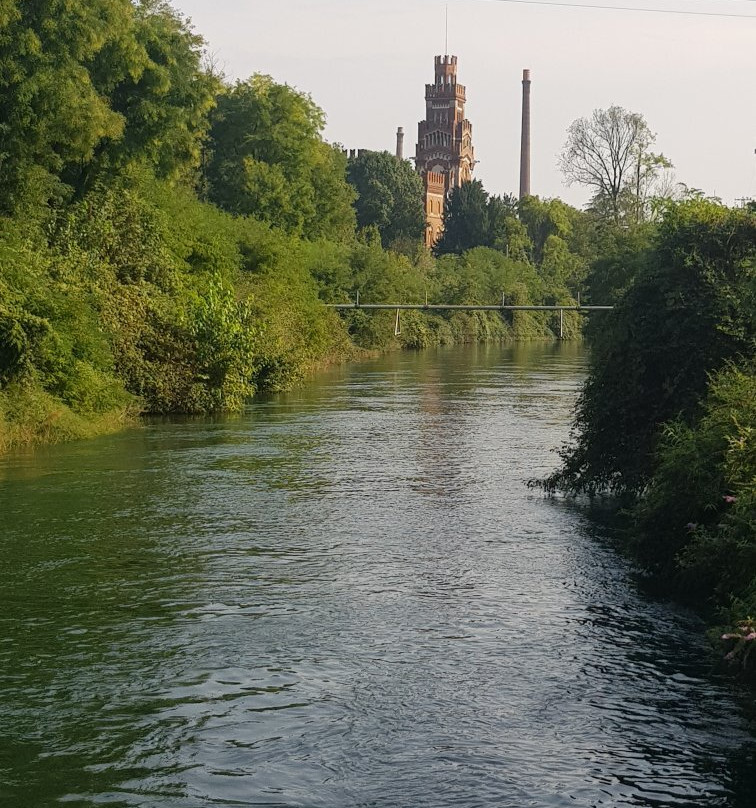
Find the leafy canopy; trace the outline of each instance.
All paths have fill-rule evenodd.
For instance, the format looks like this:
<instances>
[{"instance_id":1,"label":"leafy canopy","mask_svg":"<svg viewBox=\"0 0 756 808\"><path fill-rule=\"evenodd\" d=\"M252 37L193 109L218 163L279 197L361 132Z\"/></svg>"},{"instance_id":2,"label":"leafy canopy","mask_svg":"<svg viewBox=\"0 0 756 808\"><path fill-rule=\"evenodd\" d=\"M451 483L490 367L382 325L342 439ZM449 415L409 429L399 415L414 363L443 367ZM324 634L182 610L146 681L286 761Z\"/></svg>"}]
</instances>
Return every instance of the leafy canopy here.
<instances>
[{"instance_id":1,"label":"leafy canopy","mask_svg":"<svg viewBox=\"0 0 756 808\"><path fill-rule=\"evenodd\" d=\"M479 180L473 180L453 189L447 200L444 213L444 230L433 251L438 255L451 254L461 254L467 250L482 246L491 247L505 252L510 251L514 257L524 258L530 245L524 229L517 218L516 201L511 197L490 196Z\"/></svg>"},{"instance_id":2,"label":"leafy canopy","mask_svg":"<svg viewBox=\"0 0 756 808\"><path fill-rule=\"evenodd\" d=\"M354 230L353 193L346 181L346 157L337 149L325 143L320 135L326 118L308 95L274 82L270 76L256 75L245 81L240 81L220 94L211 117L210 156L206 170L210 199L225 210L238 215L251 215L294 234L312 238L327 236L343 237Z\"/></svg>"},{"instance_id":3,"label":"leafy canopy","mask_svg":"<svg viewBox=\"0 0 756 808\"><path fill-rule=\"evenodd\" d=\"M3 0L0 10L0 185L3 210L9 214L30 198L40 202L75 191L81 193L94 185L98 178L136 161L149 163L158 174L169 176L187 170L198 163L206 116L214 96L214 81L201 70L202 41L167 4L151 0L134 4L128 0L55 0L46 3Z\"/></svg>"},{"instance_id":4,"label":"leafy canopy","mask_svg":"<svg viewBox=\"0 0 756 808\"><path fill-rule=\"evenodd\" d=\"M358 227L363 228L375 227L380 235L384 248L400 239L421 240L425 227L423 182L409 163L387 152L362 151L348 162L347 177L357 194L355 205Z\"/></svg>"}]
</instances>

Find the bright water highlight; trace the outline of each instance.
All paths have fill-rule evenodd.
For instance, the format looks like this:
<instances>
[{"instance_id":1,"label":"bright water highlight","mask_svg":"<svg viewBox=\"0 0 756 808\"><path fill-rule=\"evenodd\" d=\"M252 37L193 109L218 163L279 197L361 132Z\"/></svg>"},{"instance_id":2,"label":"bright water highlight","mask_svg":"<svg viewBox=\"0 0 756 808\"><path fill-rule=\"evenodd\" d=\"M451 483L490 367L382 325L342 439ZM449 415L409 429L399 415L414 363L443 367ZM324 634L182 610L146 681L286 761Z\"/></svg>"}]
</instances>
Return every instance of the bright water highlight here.
<instances>
[{"instance_id":1,"label":"bright water highlight","mask_svg":"<svg viewBox=\"0 0 756 808\"><path fill-rule=\"evenodd\" d=\"M68 806L376 808L666 806L752 808L756 746L728 683L715 679L697 619L640 593L627 566L608 546L601 529L575 508L528 491L523 481L553 469L585 368L579 345L462 348L392 356L330 371L296 392L254 404L241 419L157 424L108 438L0 460L3 565L0 574L0 801L10 808Z\"/></svg>"}]
</instances>

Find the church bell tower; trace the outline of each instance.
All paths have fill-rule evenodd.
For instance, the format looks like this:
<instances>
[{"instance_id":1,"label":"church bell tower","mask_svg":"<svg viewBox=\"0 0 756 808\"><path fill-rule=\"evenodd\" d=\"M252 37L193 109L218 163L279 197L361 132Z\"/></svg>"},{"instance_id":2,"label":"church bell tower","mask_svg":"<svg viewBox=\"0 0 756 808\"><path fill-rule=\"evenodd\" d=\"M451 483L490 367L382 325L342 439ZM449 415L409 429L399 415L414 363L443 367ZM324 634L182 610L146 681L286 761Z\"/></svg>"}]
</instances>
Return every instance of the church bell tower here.
<instances>
[{"instance_id":1,"label":"church bell tower","mask_svg":"<svg viewBox=\"0 0 756 808\"><path fill-rule=\"evenodd\" d=\"M426 119L419 123L418 138L416 149L416 169L423 179L425 192L426 228L425 243L430 248L439 239L443 226L443 215L448 193L471 179L475 163L472 141L472 125L465 117L466 90L464 86L457 83L457 56L435 56L435 82L426 86Z\"/></svg>"}]
</instances>

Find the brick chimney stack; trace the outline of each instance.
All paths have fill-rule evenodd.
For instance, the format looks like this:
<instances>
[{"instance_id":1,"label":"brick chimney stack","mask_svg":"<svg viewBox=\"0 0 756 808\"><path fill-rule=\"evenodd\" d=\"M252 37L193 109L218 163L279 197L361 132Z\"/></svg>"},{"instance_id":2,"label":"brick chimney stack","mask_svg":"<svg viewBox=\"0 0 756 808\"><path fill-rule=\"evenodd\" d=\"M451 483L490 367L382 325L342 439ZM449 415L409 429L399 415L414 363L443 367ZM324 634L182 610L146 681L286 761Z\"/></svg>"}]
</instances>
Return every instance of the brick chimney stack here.
<instances>
[{"instance_id":1,"label":"brick chimney stack","mask_svg":"<svg viewBox=\"0 0 756 808\"><path fill-rule=\"evenodd\" d=\"M403 159L404 145L404 132L403 127L399 127L397 131L396 152L396 157L401 160Z\"/></svg>"},{"instance_id":2,"label":"brick chimney stack","mask_svg":"<svg viewBox=\"0 0 756 808\"><path fill-rule=\"evenodd\" d=\"M531 128L530 113L530 89L531 85L529 69L524 69L522 82L523 88L522 111L521 156L520 179L520 190L519 197L520 199L531 194L530 179L531 147L530 128Z\"/></svg>"}]
</instances>

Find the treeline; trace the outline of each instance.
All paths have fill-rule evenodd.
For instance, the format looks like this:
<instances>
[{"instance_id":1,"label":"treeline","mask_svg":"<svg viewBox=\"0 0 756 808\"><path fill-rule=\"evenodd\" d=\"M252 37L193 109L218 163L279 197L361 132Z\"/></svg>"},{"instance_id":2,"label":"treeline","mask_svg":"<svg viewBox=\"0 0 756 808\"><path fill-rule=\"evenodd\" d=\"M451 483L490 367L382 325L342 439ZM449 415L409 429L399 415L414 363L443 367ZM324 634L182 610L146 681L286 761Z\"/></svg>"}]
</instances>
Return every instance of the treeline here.
<instances>
[{"instance_id":1,"label":"treeline","mask_svg":"<svg viewBox=\"0 0 756 808\"><path fill-rule=\"evenodd\" d=\"M701 199L667 204L658 225L626 232L614 249L594 264L586 285L614 298L617 306L611 318L593 324L591 371L577 406L572 442L562 450L562 467L544 483L547 490L590 495L609 495L626 509L629 548L666 591L695 604L717 608L720 621L729 626L722 638L729 661L756 677L756 442L756 209L729 209L714 201Z\"/></svg>"},{"instance_id":2,"label":"treeline","mask_svg":"<svg viewBox=\"0 0 756 808\"><path fill-rule=\"evenodd\" d=\"M464 340L553 337L552 321L544 315L433 317L407 314L400 337L394 334L393 316L356 313L342 319L322 303L355 299L421 302L426 299L457 303L572 301L586 259L570 253L565 232L552 213L543 233L533 219L532 234L523 233L513 206L501 214L497 239L469 243L437 261L421 246L424 226L422 188L410 165L387 154L364 153L353 160L322 138L324 115L309 96L261 75L230 85L205 62L202 39L162 0L73 0L56 4L0 1L0 449L24 443L63 440L114 428L139 413L200 413L238 410L256 390L284 388L318 365L366 348L415 347ZM548 247L549 230L564 243ZM568 322L569 334L577 334L577 322Z\"/></svg>"}]
</instances>

